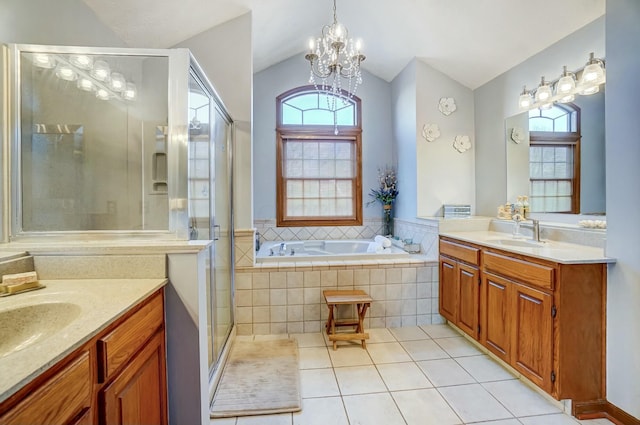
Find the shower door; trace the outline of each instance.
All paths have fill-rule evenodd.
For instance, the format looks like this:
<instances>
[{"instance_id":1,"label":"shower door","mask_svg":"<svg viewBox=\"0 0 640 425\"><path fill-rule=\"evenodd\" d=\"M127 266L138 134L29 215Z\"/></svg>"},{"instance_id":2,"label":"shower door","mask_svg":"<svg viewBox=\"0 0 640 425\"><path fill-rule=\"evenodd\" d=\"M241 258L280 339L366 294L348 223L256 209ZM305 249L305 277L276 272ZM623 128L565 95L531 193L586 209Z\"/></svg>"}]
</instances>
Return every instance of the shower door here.
<instances>
[{"instance_id":1,"label":"shower door","mask_svg":"<svg viewBox=\"0 0 640 425\"><path fill-rule=\"evenodd\" d=\"M216 369L222 351L231 331L233 323L232 296L232 284L233 270L232 245L231 172L231 121L220 105L206 81L200 78L195 70L191 70L189 84L189 213L190 239L213 240L208 258L206 287L208 352L208 362L210 374Z\"/></svg>"}]
</instances>

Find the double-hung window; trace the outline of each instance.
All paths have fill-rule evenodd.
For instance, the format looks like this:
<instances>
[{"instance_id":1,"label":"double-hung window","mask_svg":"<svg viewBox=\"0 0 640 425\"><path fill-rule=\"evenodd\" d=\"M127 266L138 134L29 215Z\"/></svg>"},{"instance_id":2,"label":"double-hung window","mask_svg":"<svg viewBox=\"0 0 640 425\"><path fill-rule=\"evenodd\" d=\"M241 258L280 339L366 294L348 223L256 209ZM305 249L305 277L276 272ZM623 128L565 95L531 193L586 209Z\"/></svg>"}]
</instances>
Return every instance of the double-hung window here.
<instances>
[{"instance_id":1,"label":"double-hung window","mask_svg":"<svg viewBox=\"0 0 640 425\"><path fill-rule=\"evenodd\" d=\"M362 225L361 117L361 103L359 98L345 96L335 97L331 94L320 92L312 86L304 86L286 92L276 98L277 124L277 168L276 175L277 191L277 226L291 226Z\"/></svg>"},{"instance_id":2,"label":"double-hung window","mask_svg":"<svg viewBox=\"0 0 640 425\"><path fill-rule=\"evenodd\" d=\"M580 109L572 104L556 104L551 109L543 110L534 109L529 112L530 144L530 197L531 212L545 212L578 213L580 201Z\"/></svg>"}]
</instances>

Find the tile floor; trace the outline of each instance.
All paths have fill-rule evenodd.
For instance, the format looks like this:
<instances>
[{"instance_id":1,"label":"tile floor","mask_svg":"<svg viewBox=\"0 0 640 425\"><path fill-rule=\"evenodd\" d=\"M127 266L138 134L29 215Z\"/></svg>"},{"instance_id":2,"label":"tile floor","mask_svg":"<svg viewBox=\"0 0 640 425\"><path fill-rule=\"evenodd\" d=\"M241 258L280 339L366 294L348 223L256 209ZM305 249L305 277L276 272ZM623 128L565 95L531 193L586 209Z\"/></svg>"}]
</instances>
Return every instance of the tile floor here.
<instances>
[{"instance_id":1,"label":"tile floor","mask_svg":"<svg viewBox=\"0 0 640 425\"><path fill-rule=\"evenodd\" d=\"M558 406L523 383L447 325L426 325L419 327L409 327L386 329L371 329L366 351L353 342L341 342L337 351L333 351L324 334L291 334L299 343L301 386L303 410L297 413L243 417L211 420L211 425L441 425L468 424L499 425L608 425L612 423L604 419L578 421L562 412ZM257 336L241 338L270 338Z\"/></svg>"}]
</instances>

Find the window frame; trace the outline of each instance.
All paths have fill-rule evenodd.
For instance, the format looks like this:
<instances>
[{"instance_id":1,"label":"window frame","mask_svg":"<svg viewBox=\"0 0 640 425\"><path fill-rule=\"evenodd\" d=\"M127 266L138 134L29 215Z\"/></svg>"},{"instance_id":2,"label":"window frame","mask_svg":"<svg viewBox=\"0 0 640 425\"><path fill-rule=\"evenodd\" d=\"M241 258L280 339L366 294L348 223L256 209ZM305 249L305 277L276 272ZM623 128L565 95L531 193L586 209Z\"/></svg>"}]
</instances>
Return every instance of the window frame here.
<instances>
[{"instance_id":1,"label":"window frame","mask_svg":"<svg viewBox=\"0 0 640 425\"><path fill-rule=\"evenodd\" d=\"M296 94L302 95L312 91L317 91L314 85L306 85L289 90L276 97L276 223L278 227L333 226L350 226L363 225L362 185L362 151L361 100L357 96L349 97L347 92L343 91L342 95L347 97L355 105L356 111L355 117L356 121L356 126L338 126L338 135L334 134L336 127L332 125L282 125L282 103ZM355 151L355 165L356 169L353 187L354 214L350 216L287 216L286 187L286 179L284 175L284 145L286 139L305 140L330 140L349 141L353 144Z\"/></svg>"}]
</instances>

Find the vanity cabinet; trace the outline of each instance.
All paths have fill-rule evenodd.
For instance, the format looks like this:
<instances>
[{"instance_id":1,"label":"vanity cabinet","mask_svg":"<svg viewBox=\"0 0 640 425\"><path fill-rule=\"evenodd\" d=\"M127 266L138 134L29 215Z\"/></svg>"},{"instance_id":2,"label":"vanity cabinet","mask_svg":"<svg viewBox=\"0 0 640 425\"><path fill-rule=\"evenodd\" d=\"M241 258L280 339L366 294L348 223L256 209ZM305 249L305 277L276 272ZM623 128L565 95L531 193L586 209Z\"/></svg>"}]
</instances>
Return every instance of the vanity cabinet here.
<instances>
[{"instance_id":1,"label":"vanity cabinet","mask_svg":"<svg viewBox=\"0 0 640 425\"><path fill-rule=\"evenodd\" d=\"M605 395L605 331L606 263L564 264L441 236L440 243L440 288L446 292L440 294L440 313L502 360L556 399L571 399L575 401L586 401L603 399ZM475 309L477 316L472 316L473 308L460 306L474 298L470 290L464 291L460 286L470 261L452 255L451 246L458 252L478 253L477 271L480 281ZM474 336L467 327L473 317L479 317L479 332ZM454 306L455 314L451 315L450 306Z\"/></svg>"},{"instance_id":2,"label":"vanity cabinet","mask_svg":"<svg viewBox=\"0 0 640 425\"><path fill-rule=\"evenodd\" d=\"M6 425L43 424L88 424L87 420L91 418L92 374L90 355L88 351L82 351L62 363L56 372L51 372L40 385L26 396L12 409L0 417L0 424Z\"/></svg>"},{"instance_id":3,"label":"vanity cabinet","mask_svg":"<svg viewBox=\"0 0 640 425\"><path fill-rule=\"evenodd\" d=\"M38 377L0 405L0 425L12 425L45 423L50 425L127 424L148 424L167 425L166 368L163 291L160 290L134 307L122 317L92 338L86 343Z\"/></svg>"},{"instance_id":4,"label":"vanity cabinet","mask_svg":"<svg viewBox=\"0 0 640 425\"><path fill-rule=\"evenodd\" d=\"M444 317L474 338L478 338L479 315L480 273L478 266L480 260L479 249L447 241L440 241L440 250L439 273L440 277L439 290L439 310Z\"/></svg>"}]
</instances>

